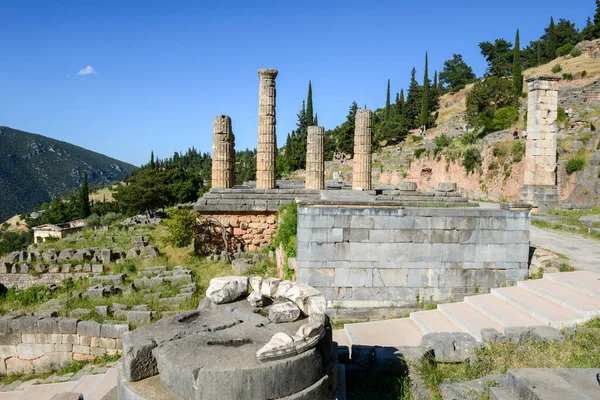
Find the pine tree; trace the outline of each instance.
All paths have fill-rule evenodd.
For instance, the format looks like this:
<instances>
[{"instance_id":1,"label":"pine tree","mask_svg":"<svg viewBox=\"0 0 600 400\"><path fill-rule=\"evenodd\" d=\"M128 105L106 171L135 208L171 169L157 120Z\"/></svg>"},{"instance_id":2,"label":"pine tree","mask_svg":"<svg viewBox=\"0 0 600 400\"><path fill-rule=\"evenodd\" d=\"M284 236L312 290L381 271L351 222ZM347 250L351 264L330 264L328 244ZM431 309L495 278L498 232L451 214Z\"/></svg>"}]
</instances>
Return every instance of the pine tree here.
<instances>
[{"instance_id":1,"label":"pine tree","mask_svg":"<svg viewBox=\"0 0 600 400\"><path fill-rule=\"evenodd\" d=\"M426 52L425 63L425 67L423 84L421 96L421 103L420 124L427 128L429 121L429 98L430 94L429 91L430 87L430 83L428 77L428 56Z\"/></svg>"},{"instance_id":2,"label":"pine tree","mask_svg":"<svg viewBox=\"0 0 600 400\"><path fill-rule=\"evenodd\" d=\"M89 195L88 178L87 173L84 173L83 183L80 192L80 218L84 219L88 217L91 213L91 209L90 204Z\"/></svg>"},{"instance_id":3,"label":"pine tree","mask_svg":"<svg viewBox=\"0 0 600 400\"><path fill-rule=\"evenodd\" d=\"M421 88L416 80L416 70L414 67L411 71L411 78L405 104L404 105L404 111L407 123L409 128L415 128L418 124L417 118L419 114L420 107L421 93Z\"/></svg>"},{"instance_id":4,"label":"pine tree","mask_svg":"<svg viewBox=\"0 0 600 400\"><path fill-rule=\"evenodd\" d=\"M557 40L556 36L555 25L553 18L551 16L550 24L546 29L546 33L545 37L546 41L546 57L548 61L554 60L556 58Z\"/></svg>"},{"instance_id":5,"label":"pine tree","mask_svg":"<svg viewBox=\"0 0 600 400\"><path fill-rule=\"evenodd\" d=\"M390 119L391 114L390 95L390 79L388 79L387 86L386 100L385 111L385 121L389 121Z\"/></svg>"},{"instance_id":6,"label":"pine tree","mask_svg":"<svg viewBox=\"0 0 600 400\"><path fill-rule=\"evenodd\" d=\"M310 80L309 79L308 93L306 107L306 116L307 126L315 126L313 110L312 89L312 85Z\"/></svg>"},{"instance_id":7,"label":"pine tree","mask_svg":"<svg viewBox=\"0 0 600 400\"><path fill-rule=\"evenodd\" d=\"M151 151L151 155L150 164L149 166L151 170L152 170L156 169L156 165L155 163L153 151Z\"/></svg>"},{"instance_id":8,"label":"pine tree","mask_svg":"<svg viewBox=\"0 0 600 400\"><path fill-rule=\"evenodd\" d=\"M586 25L582 31L581 32L581 39L584 40L593 40L595 36L596 28L596 27L592 22L591 18L588 16L587 20Z\"/></svg>"},{"instance_id":9,"label":"pine tree","mask_svg":"<svg viewBox=\"0 0 600 400\"><path fill-rule=\"evenodd\" d=\"M513 50L513 64L512 68L513 82L515 89L516 93L520 95L523 89L522 68L522 64L520 48L519 28L516 32L515 42Z\"/></svg>"}]
</instances>

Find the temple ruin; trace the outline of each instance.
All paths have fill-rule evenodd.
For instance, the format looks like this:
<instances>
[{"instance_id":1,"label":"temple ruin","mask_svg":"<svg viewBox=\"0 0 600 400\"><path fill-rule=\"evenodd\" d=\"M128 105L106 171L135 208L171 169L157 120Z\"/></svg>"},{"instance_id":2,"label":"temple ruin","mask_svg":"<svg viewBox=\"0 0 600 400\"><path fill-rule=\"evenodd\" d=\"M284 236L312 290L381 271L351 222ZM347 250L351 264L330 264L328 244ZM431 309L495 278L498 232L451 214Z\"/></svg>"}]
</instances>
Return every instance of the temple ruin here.
<instances>
[{"instance_id":1,"label":"temple ruin","mask_svg":"<svg viewBox=\"0 0 600 400\"><path fill-rule=\"evenodd\" d=\"M371 129L372 119L372 111L367 109L360 109L356 111L355 124L354 149L353 179L352 186L352 190L371 190L372 186L372 150L371 141L372 133Z\"/></svg>"},{"instance_id":2,"label":"temple ruin","mask_svg":"<svg viewBox=\"0 0 600 400\"><path fill-rule=\"evenodd\" d=\"M305 189L324 190L324 148L324 127L320 126L310 126L308 129L307 148L306 159L306 182Z\"/></svg>"},{"instance_id":3,"label":"temple ruin","mask_svg":"<svg viewBox=\"0 0 600 400\"><path fill-rule=\"evenodd\" d=\"M234 149L235 141L231 125L231 117L224 115L216 115L213 126L213 142L212 165L212 183L211 187L217 189L226 189L234 187L235 150Z\"/></svg>"},{"instance_id":4,"label":"temple ruin","mask_svg":"<svg viewBox=\"0 0 600 400\"><path fill-rule=\"evenodd\" d=\"M260 79L259 90L258 140L257 153L257 160L256 187L259 189L271 189L275 188L276 179L275 164L277 148L276 137L276 97L275 78L277 77L278 71L274 69L262 69L257 72Z\"/></svg>"}]
</instances>

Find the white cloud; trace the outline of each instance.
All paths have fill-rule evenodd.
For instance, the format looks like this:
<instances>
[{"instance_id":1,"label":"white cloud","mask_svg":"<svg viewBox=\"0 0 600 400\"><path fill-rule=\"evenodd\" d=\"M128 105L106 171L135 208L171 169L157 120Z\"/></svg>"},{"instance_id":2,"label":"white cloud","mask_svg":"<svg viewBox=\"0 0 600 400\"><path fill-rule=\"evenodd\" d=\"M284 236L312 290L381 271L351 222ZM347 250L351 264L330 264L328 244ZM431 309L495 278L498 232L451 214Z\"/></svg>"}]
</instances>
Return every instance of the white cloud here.
<instances>
[{"instance_id":1,"label":"white cloud","mask_svg":"<svg viewBox=\"0 0 600 400\"><path fill-rule=\"evenodd\" d=\"M91 66L86 66L86 67L80 70L77 74L78 75L85 75L94 74L96 73L93 67Z\"/></svg>"}]
</instances>

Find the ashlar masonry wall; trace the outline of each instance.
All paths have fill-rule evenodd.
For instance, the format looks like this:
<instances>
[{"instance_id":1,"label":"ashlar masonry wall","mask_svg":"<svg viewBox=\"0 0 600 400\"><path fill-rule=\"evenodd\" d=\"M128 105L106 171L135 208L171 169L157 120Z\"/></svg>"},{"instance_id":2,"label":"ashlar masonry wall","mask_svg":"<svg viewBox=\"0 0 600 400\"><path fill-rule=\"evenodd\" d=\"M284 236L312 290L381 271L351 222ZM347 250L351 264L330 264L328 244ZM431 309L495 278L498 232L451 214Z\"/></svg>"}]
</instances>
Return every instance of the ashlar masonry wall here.
<instances>
[{"instance_id":1,"label":"ashlar masonry wall","mask_svg":"<svg viewBox=\"0 0 600 400\"><path fill-rule=\"evenodd\" d=\"M101 357L107 354L112 355L121 353L122 344L121 339L123 333L129 330L128 324L101 324L94 321L83 321L73 318L43 318L31 316L13 317L0 317L0 374L22 373L27 374L44 372L66 366L77 360L90 360L96 357Z\"/></svg>"},{"instance_id":2,"label":"ashlar masonry wall","mask_svg":"<svg viewBox=\"0 0 600 400\"><path fill-rule=\"evenodd\" d=\"M488 292L491 288L509 285L525 278L528 272L530 216L528 211L513 211L504 209L450 208L403 208L362 204L336 205L302 202L298 206L297 261L297 281L317 288L327 298L330 307L416 307L420 301L431 302L459 301L467 294Z\"/></svg>"}]
</instances>

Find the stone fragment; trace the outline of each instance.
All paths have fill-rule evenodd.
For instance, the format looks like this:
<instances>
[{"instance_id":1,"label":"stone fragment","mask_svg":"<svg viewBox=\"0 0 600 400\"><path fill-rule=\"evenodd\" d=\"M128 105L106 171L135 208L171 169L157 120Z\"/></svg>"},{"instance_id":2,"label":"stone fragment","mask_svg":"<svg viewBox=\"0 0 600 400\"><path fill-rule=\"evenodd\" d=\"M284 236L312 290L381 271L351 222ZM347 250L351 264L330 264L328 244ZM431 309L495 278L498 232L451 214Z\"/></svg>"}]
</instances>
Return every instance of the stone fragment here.
<instances>
[{"instance_id":1,"label":"stone fragment","mask_svg":"<svg viewBox=\"0 0 600 400\"><path fill-rule=\"evenodd\" d=\"M63 392L57 394L53 396L50 400L84 400L83 394L82 393L70 392Z\"/></svg>"},{"instance_id":2,"label":"stone fragment","mask_svg":"<svg viewBox=\"0 0 600 400\"><path fill-rule=\"evenodd\" d=\"M293 339L288 335L282 332L280 332L273 335L269 342L257 351L257 358L261 361L275 360L292 356L297 354L296 351Z\"/></svg>"},{"instance_id":3,"label":"stone fragment","mask_svg":"<svg viewBox=\"0 0 600 400\"><path fill-rule=\"evenodd\" d=\"M299 318L301 313L299 308L292 302L285 302L287 303L273 304L269 309L269 320L275 323L293 322Z\"/></svg>"},{"instance_id":4,"label":"stone fragment","mask_svg":"<svg viewBox=\"0 0 600 400\"><path fill-rule=\"evenodd\" d=\"M132 307L132 311L150 311L150 306L147 304L138 304L140 305L135 305Z\"/></svg>"},{"instance_id":5,"label":"stone fragment","mask_svg":"<svg viewBox=\"0 0 600 400\"><path fill-rule=\"evenodd\" d=\"M129 331L129 328L127 324L105 324L107 323L101 325L101 337L118 339L122 338L123 334Z\"/></svg>"},{"instance_id":6,"label":"stone fragment","mask_svg":"<svg viewBox=\"0 0 600 400\"><path fill-rule=\"evenodd\" d=\"M278 285L277 290L275 294L275 298L278 299L284 299L285 297L285 293L290 289L291 289L294 284L291 281L287 280L282 280Z\"/></svg>"},{"instance_id":7,"label":"stone fragment","mask_svg":"<svg viewBox=\"0 0 600 400\"><path fill-rule=\"evenodd\" d=\"M247 298L248 302L254 307L263 307L265 298L264 297L260 292L255 291L251 293L250 293Z\"/></svg>"},{"instance_id":8,"label":"stone fragment","mask_svg":"<svg viewBox=\"0 0 600 400\"><path fill-rule=\"evenodd\" d=\"M320 314L325 314L327 307L327 300L322 296L313 296L306 299L307 315Z\"/></svg>"},{"instance_id":9,"label":"stone fragment","mask_svg":"<svg viewBox=\"0 0 600 400\"><path fill-rule=\"evenodd\" d=\"M457 184L454 182L440 182L438 185L437 190L440 192L455 192L457 189Z\"/></svg>"},{"instance_id":10,"label":"stone fragment","mask_svg":"<svg viewBox=\"0 0 600 400\"><path fill-rule=\"evenodd\" d=\"M274 278L267 278L262 281L262 282L260 290L261 294L266 297L273 298L274 298L276 293L277 293L278 286L281 281L280 279Z\"/></svg>"},{"instance_id":11,"label":"stone fragment","mask_svg":"<svg viewBox=\"0 0 600 400\"><path fill-rule=\"evenodd\" d=\"M108 314L108 306L105 305L95 306L95 310L97 314L103 316L107 316Z\"/></svg>"},{"instance_id":12,"label":"stone fragment","mask_svg":"<svg viewBox=\"0 0 600 400\"><path fill-rule=\"evenodd\" d=\"M308 285L302 284L296 284L291 287L285 294L285 298L295 303L305 315L309 315L307 299L313 296L320 296L321 292Z\"/></svg>"},{"instance_id":13,"label":"stone fragment","mask_svg":"<svg viewBox=\"0 0 600 400\"><path fill-rule=\"evenodd\" d=\"M463 362L473 357L475 349L480 348L481 344L477 342L475 338L466 333L459 333L455 332L449 333L445 332L443 333L430 333L423 336L421 344L424 351L431 350L437 362L450 363Z\"/></svg>"},{"instance_id":14,"label":"stone fragment","mask_svg":"<svg viewBox=\"0 0 600 400\"><path fill-rule=\"evenodd\" d=\"M129 311L127 314L128 323L132 325L137 326L145 325L151 323L153 314L151 311Z\"/></svg>"},{"instance_id":15,"label":"stone fragment","mask_svg":"<svg viewBox=\"0 0 600 400\"><path fill-rule=\"evenodd\" d=\"M263 279L262 277L258 276L253 276L249 278L250 287L251 286L254 292L255 291L260 291L261 286Z\"/></svg>"},{"instance_id":16,"label":"stone fragment","mask_svg":"<svg viewBox=\"0 0 600 400\"><path fill-rule=\"evenodd\" d=\"M93 264L91 267L91 272L96 273L102 273L104 270L104 266L101 264Z\"/></svg>"},{"instance_id":17,"label":"stone fragment","mask_svg":"<svg viewBox=\"0 0 600 400\"><path fill-rule=\"evenodd\" d=\"M89 315L92 311L91 309L77 308L79 309L75 309L71 310L71 315L76 318L85 317L83 316Z\"/></svg>"},{"instance_id":18,"label":"stone fragment","mask_svg":"<svg viewBox=\"0 0 600 400\"><path fill-rule=\"evenodd\" d=\"M141 249L140 256L145 257L151 257L158 256L159 254L157 247L153 246L147 246Z\"/></svg>"},{"instance_id":19,"label":"stone fragment","mask_svg":"<svg viewBox=\"0 0 600 400\"><path fill-rule=\"evenodd\" d=\"M248 277L240 276L231 276L227 277L223 277L211 279L209 287L207 290L206 295L214 303L219 304L231 302L248 293Z\"/></svg>"}]
</instances>

